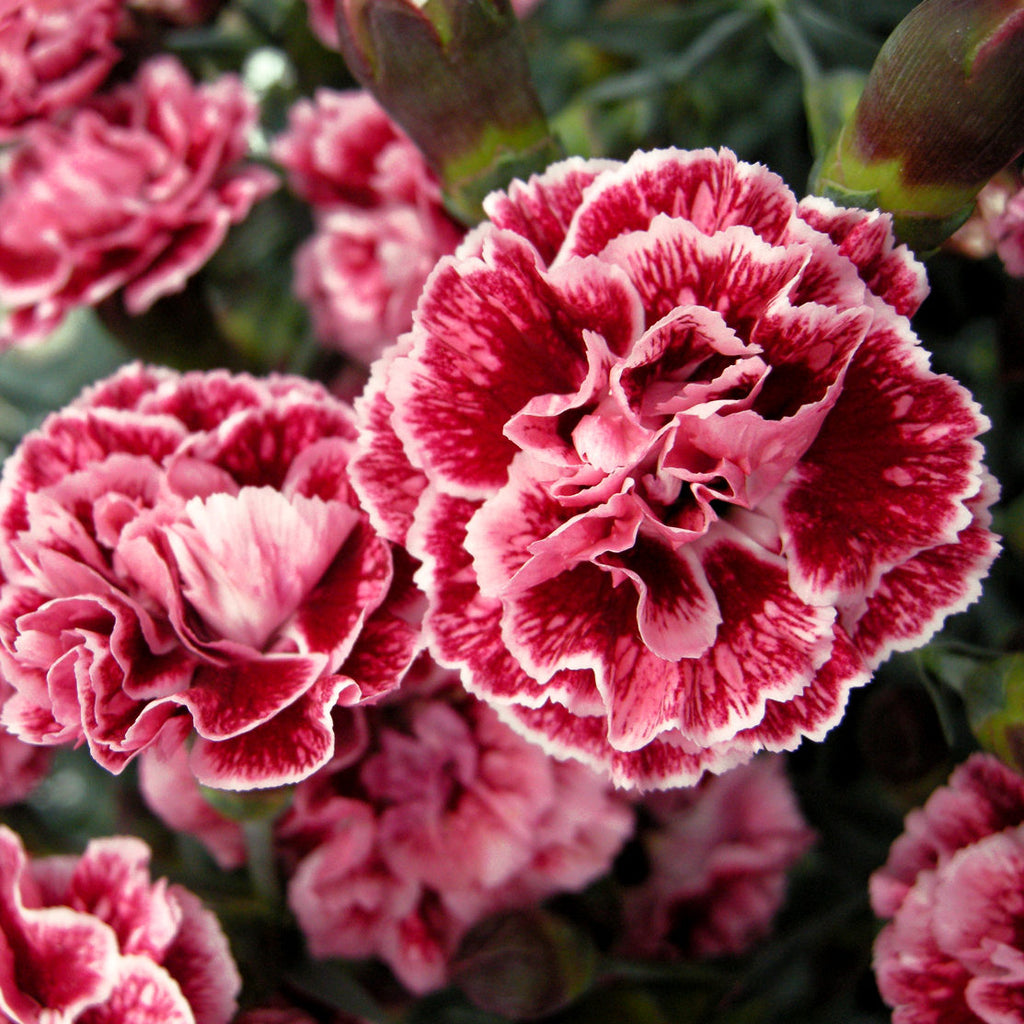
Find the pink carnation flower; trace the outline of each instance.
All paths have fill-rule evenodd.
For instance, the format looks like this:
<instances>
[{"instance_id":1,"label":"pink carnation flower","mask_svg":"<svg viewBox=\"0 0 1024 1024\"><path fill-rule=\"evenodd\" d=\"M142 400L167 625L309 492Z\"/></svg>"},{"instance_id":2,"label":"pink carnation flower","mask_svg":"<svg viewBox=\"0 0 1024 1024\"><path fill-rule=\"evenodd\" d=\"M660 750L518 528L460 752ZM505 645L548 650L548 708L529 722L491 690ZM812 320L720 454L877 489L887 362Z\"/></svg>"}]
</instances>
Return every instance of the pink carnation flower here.
<instances>
[{"instance_id":1,"label":"pink carnation flower","mask_svg":"<svg viewBox=\"0 0 1024 1024\"><path fill-rule=\"evenodd\" d=\"M454 248L456 240L440 245L432 223L412 207L394 207L376 210L337 210L323 216L314 235L296 254L294 292L310 309L316 336L323 342L368 365L411 325L412 315L426 278L440 257Z\"/></svg>"},{"instance_id":2,"label":"pink carnation flower","mask_svg":"<svg viewBox=\"0 0 1024 1024\"><path fill-rule=\"evenodd\" d=\"M6 464L0 488L0 565L7 580L0 591L0 666L15 691L3 708L3 722L32 744L51 745L85 741L99 764L117 773L142 749L167 756L187 742L191 770L203 784L232 790L281 785L304 778L332 757L331 707L374 698L396 686L418 649L418 630L402 616L415 615L408 566L374 530L356 503L346 472L355 437L351 410L316 384L297 378L273 377L265 381L220 372L181 374L134 365L92 389L25 438Z\"/></svg>"},{"instance_id":3,"label":"pink carnation flower","mask_svg":"<svg viewBox=\"0 0 1024 1024\"><path fill-rule=\"evenodd\" d=\"M17 136L26 123L58 114L88 99L104 80L120 54L113 42L122 12L122 0L84 0L80 4L55 3L50 0L1 0L0 5L0 142Z\"/></svg>"},{"instance_id":4,"label":"pink carnation flower","mask_svg":"<svg viewBox=\"0 0 1024 1024\"><path fill-rule=\"evenodd\" d=\"M441 205L440 186L418 149L368 92L356 90L341 92L324 88L318 89L313 100L301 99L289 110L287 130L273 141L272 154L286 171L289 185L298 196L316 208L373 208L394 203L412 206Z\"/></svg>"},{"instance_id":5,"label":"pink carnation flower","mask_svg":"<svg viewBox=\"0 0 1024 1024\"><path fill-rule=\"evenodd\" d=\"M131 315L145 311L160 297L180 290L221 244L230 225L244 219L254 202L274 188L276 179L268 170L240 162L246 151L246 134L256 119L256 105L237 78L228 75L211 84L195 87L175 59L161 56L145 64L132 84L123 85L78 111L66 125L41 123L31 127L4 167L0 181L0 305L8 310L0 340L9 343L37 339L56 327L72 306L98 303L123 287L124 306Z\"/></svg>"},{"instance_id":6,"label":"pink carnation flower","mask_svg":"<svg viewBox=\"0 0 1024 1024\"><path fill-rule=\"evenodd\" d=\"M455 249L464 232L444 211L439 184L415 146L368 93L320 90L313 101L300 100L289 113L289 130L275 141L273 153L286 170L292 190L316 208L317 230L297 254L295 264L295 293L310 307L315 333L321 342L367 364L409 327L424 282L439 258Z\"/></svg>"},{"instance_id":7,"label":"pink carnation flower","mask_svg":"<svg viewBox=\"0 0 1024 1024\"><path fill-rule=\"evenodd\" d=\"M948 785L937 790L922 808L907 815L905 833L893 844L887 864L871 877L871 901L876 914L889 920L876 939L874 967L881 995L894 1010L894 1024L946 1024L950 1021L1007 1024L1024 1019L1024 911L1020 902L1024 886L1024 780L986 753L972 756L952 774Z\"/></svg>"},{"instance_id":8,"label":"pink carnation flower","mask_svg":"<svg viewBox=\"0 0 1024 1024\"><path fill-rule=\"evenodd\" d=\"M234 1012L241 983L225 937L216 919L191 892L179 886L150 881L148 847L136 838L124 837L93 840L82 856L28 860L18 836L0 825L0 935L5 953L0 968L0 1015L12 1024L47 1024L56 1020L88 1024L227 1024Z\"/></svg>"},{"instance_id":9,"label":"pink carnation flower","mask_svg":"<svg viewBox=\"0 0 1024 1024\"><path fill-rule=\"evenodd\" d=\"M622 947L628 955L668 959L736 955L767 934L785 895L787 872L815 838L803 818L778 756L764 756L720 776L707 776L698 787L656 793L642 803L654 822L643 838L650 873L640 886L626 890L626 936Z\"/></svg>"},{"instance_id":10,"label":"pink carnation flower","mask_svg":"<svg viewBox=\"0 0 1024 1024\"><path fill-rule=\"evenodd\" d=\"M431 650L443 665L462 668L465 685L553 755L580 757L629 787L683 785L746 761L759 749L791 749L805 736L819 738L840 719L848 692L893 650L914 647L974 598L997 548L985 512L993 496L976 436L987 424L963 388L933 371L906 319L926 292L922 267L893 242L887 217L808 198L799 204L778 177L727 152L640 152L625 164L571 159L487 201L490 218L432 272L410 331L378 364L359 406L364 433L352 475L376 523L423 561Z\"/></svg>"},{"instance_id":11,"label":"pink carnation flower","mask_svg":"<svg viewBox=\"0 0 1024 1024\"><path fill-rule=\"evenodd\" d=\"M300 857L289 884L289 900L314 956L382 957L408 989L420 993L440 987L447 978L447 963L465 932L485 915L504 909L534 904L555 893L578 890L606 871L632 829L632 811L600 778L581 765L554 761L500 723L491 709L450 685L439 693L406 693L380 706L347 713L364 716L366 752L357 760L347 755L297 788L293 805L279 830L282 841Z\"/></svg>"}]
</instances>

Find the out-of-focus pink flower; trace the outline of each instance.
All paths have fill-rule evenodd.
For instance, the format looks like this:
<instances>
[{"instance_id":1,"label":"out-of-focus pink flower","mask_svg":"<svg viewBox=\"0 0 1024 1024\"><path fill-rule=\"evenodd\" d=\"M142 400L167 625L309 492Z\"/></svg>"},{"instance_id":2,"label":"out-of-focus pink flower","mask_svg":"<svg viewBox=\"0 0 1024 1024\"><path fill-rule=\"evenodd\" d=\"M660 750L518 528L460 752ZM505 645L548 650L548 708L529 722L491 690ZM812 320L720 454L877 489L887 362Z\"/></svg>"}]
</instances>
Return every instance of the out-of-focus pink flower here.
<instances>
[{"instance_id":1,"label":"out-of-focus pink flower","mask_svg":"<svg viewBox=\"0 0 1024 1024\"><path fill-rule=\"evenodd\" d=\"M363 363L372 363L386 346L410 327L413 313L425 280L440 257L453 249L458 239L448 236L439 239L434 220L412 206L395 206L373 210L336 210L321 217L316 232L296 254L294 292L309 307L317 338Z\"/></svg>"},{"instance_id":2,"label":"out-of-focus pink flower","mask_svg":"<svg viewBox=\"0 0 1024 1024\"><path fill-rule=\"evenodd\" d=\"M1005 211L1009 200L1021 185L1016 174L1007 169L989 181L978 194L972 215L945 243L945 248L973 259L982 259L996 252L996 242L993 236L993 225Z\"/></svg>"},{"instance_id":3,"label":"out-of-focus pink flower","mask_svg":"<svg viewBox=\"0 0 1024 1024\"><path fill-rule=\"evenodd\" d=\"M30 0L26 2L4 0L0 5L0 141L11 140L28 122L62 113L88 99L103 81L120 55L113 42L122 12L122 0L86 0L77 4L55 3L50 0Z\"/></svg>"},{"instance_id":4,"label":"out-of-focus pink flower","mask_svg":"<svg viewBox=\"0 0 1024 1024\"><path fill-rule=\"evenodd\" d=\"M881 995L894 1010L895 1024L945 1024L952 1021L1006 1024L1024 1017L1024 912L1020 903L1024 885L1024 781L989 754L974 755L954 772L947 785L935 791L923 808L908 814L904 833L892 846L887 864L871 877L871 901L876 914L889 920L876 939L874 965Z\"/></svg>"},{"instance_id":5,"label":"out-of-focus pink flower","mask_svg":"<svg viewBox=\"0 0 1024 1024\"><path fill-rule=\"evenodd\" d=\"M306 0L310 27L314 34L325 47L335 50L339 50L340 42L336 20L337 14L337 0Z\"/></svg>"},{"instance_id":6,"label":"out-of-focus pink flower","mask_svg":"<svg viewBox=\"0 0 1024 1024\"><path fill-rule=\"evenodd\" d=\"M53 752L25 742L0 725L0 806L6 806L20 801L35 789L49 770ZM0 677L0 705L13 691L7 682Z\"/></svg>"},{"instance_id":7,"label":"out-of-focus pink flower","mask_svg":"<svg viewBox=\"0 0 1024 1024\"><path fill-rule=\"evenodd\" d=\"M654 822L643 838L650 873L641 885L626 891L626 934L622 947L628 955L657 958L704 957L739 954L767 933L785 894L786 874L814 839L802 816L779 757L767 754L720 776L707 776L698 787L653 794L642 802Z\"/></svg>"},{"instance_id":8,"label":"out-of-focus pink flower","mask_svg":"<svg viewBox=\"0 0 1024 1024\"><path fill-rule=\"evenodd\" d=\"M0 969L0 1013L13 1024L44 1024L56 1020L93 1024L111 1024L128 1021L152 1024L227 1024L234 1012L241 981L217 919L185 888L150 879L148 847L138 839L121 837L93 840L81 857L53 857L29 861L17 835L0 825L0 934L5 952Z\"/></svg>"},{"instance_id":9,"label":"out-of-focus pink flower","mask_svg":"<svg viewBox=\"0 0 1024 1024\"><path fill-rule=\"evenodd\" d=\"M314 956L381 957L408 988L421 994L445 983L448 961L468 928L490 912L534 904L557 892L577 891L604 872L632 829L632 810L597 776L581 765L554 761L499 722L493 711L451 683L442 691L403 693L379 706L337 714L365 717L367 750L357 761L347 756L301 785L278 833L286 849L299 858L289 884L289 900Z\"/></svg>"},{"instance_id":10,"label":"out-of-focus pink flower","mask_svg":"<svg viewBox=\"0 0 1024 1024\"><path fill-rule=\"evenodd\" d=\"M1024 186L1006 200L1005 205L999 213L991 219L991 229L996 251L1009 274L1016 277L1024 277Z\"/></svg>"},{"instance_id":11,"label":"out-of-focus pink flower","mask_svg":"<svg viewBox=\"0 0 1024 1024\"><path fill-rule=\"evenodd\" d=\"M272 154L285 170L290 188L314 208L352 208L371 209L384 205L435 206L441 204L440 186L418 150L369 93L356 90L341 92L323 88L318 89L313 100L301 99L289 110L287 130L273 141Z\"/></svg>"},{"instance_id":12,"label":"out-of-focus pink flower","mask_svg":"<svg viewBox=\"0 0 1024 1024\"><path fill-rule=\"evenodd\" d=\"M431 273L411 330L378 363L358 407L363 430L352 477L377 525L421 559L428 598L427 636L438 661L462 668L464 684L552 754L576 757L609 772L618 784L651 787L686 784L746 761L759 749L791 749L805 736L820 738L840 719L850 687L862 683L889 652L923 643L949 614L973 602L998 545L986 525L993 492L976 435L988 425L969 395L951 379L934 373L907 321L926 291L923 270L903 247L894 247L887 217L811 199L798 203L777 176L722 151L637 153L627 164L571 159L488 200L490 218Z\"/></svg>"},{"instance_id":13,"label":"out-of-focus pink flower","mask_svg":"<svg viewBox=\"0 0 1024 1024\"><path fill-rule=\"evenodd\" d=\"M464 231L444 210L439 184L418 150L368 93L318 90L314 100L300 100L289 113L289 129L274 142L273 154L285 169L292 189L315 208L317 230L295 256L295 292L310 307L315 333L321 342L367 364L411 325L412 313L427 276L441 256L453 251Z\"/></svg>"},{"instance_id":14,"label":"out-of-focus pink flower","mask_svg":"<svg viewBox=\"0 0 1024 1024\"><path fill-rule=\"evenodd\" d=\"M72 306L98 303L121 288L127 312L134 314L147 310L158 298L180 290L221 244L230 225L244 219L253 204L275 187L276 178L269 170L243 163L247 133L256 118L256 105L237 78L229 76L195 87L175 59L160 56L145 64L134 81L96 98L63 125L40 123L30 127L0 173L0 303L7 313L0 340L8 344L36 339L56 327Z\"/></svg>"},{"instance_id":15,"label":"out-of-focus pink flower","mask_svg":"<svg viewBox=\"0 0 1024 1024\"><path fill-rule=\"evenodd\" d=\"M419 647L408 560L378 535L358 506L346 473L355 435L350 409L317 385L298 378L272 377L264 381L220 372L181 374L134 365L96 386L25 438L7 463L0 487L0 564L7 580L0 591L0 666L15 691L3 707L4 724L28 742L47 745L86 741L96 761L117 773L142 749L169 758L187 742L191 772L207 786L246 789L294 783L328 761L334 750L331 708L376 697L397 686Z\"/></svg>"}]
</instances>

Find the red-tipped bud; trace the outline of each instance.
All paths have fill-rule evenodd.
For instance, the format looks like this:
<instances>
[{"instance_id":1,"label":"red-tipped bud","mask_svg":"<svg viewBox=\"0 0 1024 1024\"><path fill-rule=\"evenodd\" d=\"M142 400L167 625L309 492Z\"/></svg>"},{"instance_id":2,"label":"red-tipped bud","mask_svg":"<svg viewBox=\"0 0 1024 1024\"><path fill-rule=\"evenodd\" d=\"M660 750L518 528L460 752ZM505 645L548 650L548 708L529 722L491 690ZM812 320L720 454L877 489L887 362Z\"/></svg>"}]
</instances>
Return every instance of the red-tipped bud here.
<instances>
[{"instance_id":1,"label":"red-tipped bud","mask_svg":"<svg viewBox=\"0 0 1024 1024\"><path fill-rule=\"evenodd\" d=\"M1024 0L925 0L900 23L880 51L855 111L817 175L814 190L847 205L881 208L893 212L897 234L917 250L935 248L969 216L975 196L989 179L1024 150Z\"/></svg>"},{"instance_id":2,"label":"red-tipped bud","mask_svg":"<svg viewBox=\"0 0 1024 1024\"><path fill-rule=\"evenodd\" d=\"M344 0L338 6L339 45L352 74L372 93L419 147L441 180L451 212L469 224L482 219L481 201L489 192L547 166L562 155L543 114L533 86L518 19L506 0Z\"/></svg>"}]
</instances>

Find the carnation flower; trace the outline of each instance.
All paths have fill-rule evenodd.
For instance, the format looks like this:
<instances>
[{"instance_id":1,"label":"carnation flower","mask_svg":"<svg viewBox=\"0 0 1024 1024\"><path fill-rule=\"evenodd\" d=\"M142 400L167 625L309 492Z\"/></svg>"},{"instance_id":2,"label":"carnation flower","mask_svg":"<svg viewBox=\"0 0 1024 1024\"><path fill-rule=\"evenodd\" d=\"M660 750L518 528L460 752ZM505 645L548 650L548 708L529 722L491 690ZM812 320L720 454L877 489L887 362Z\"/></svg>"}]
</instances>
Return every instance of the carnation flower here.
<instances>
[{"instance_id":1,"label":"carnation flower","mask_svg":"<svg viewBox=\"0 0 1024 1024\"><path fill-rule=\"evenodd\" d=\"M453 250L464 232L444 210L439 183L414 145L367 92L340 93L321 88L313 101L300 100L289 113L289 130L274 141L274 156L285 167L292 190L316 208L317 231L295 256L295 292L311 309L315 334L323 343L367 364L409 327L423 283L439 258Z\"/></svg>"},{"instance_id":2,"label":"carnation flower","mask_svg":"<svg viewBox=\"0 0 1024 1024\"><path fill-rule=\"evenodd\" d=\"M323 216L314 235L296 254L294 292L310 309L316 336L323 342L368 365L411 325L412 315L424 282L440 256L454 249L455 239L440 244L433 223L413 207L398 206L376 210L336 210Z\"/></svg>"},{"instance_id":3,"label":"carnation flower","mask_svg":"<svg viewBox=\"0 0 1024 1024\"><path fill-rule=\"evenodd\" d=\"M12 0L3 0L0 8L0 141L10 141L30 121L59 114L89 98L101 84L120 56L113 42L122 12L121 0L88 0L74 5L33 0L17 3Z\"/></svg>"},{"instance_id":4,"label":"carnation flower","mask_svg":"<svg viewBox=\"0 0 1024 1024\"><path fill-rule=\"evenodd\" d=\"M579 764L554 761L499 722L493 711L450 681L442 690L404 692L376 707L337 713L363 718L365 752L357 759L347 754L296 789L294 803L279 827L279 836L299 860L289 883L289 901L314 956L381 957L409 989L419 994L437 988L447 980L447 965L465 931L486 915L504 909L532 905L555 893L578 890L606 871L632 828L632 812L601 778Z\"/></svg>"},{"instance_id":5,"label":"carnation flower","mask_svg":"<svg viewBox=\"0 0 1024 1024\"><path fill-rule=\"evenodd\" d=\"M89 1024L122 1024L127 1021L157 1024L227 1024L234 1012L241 982L225 937L215 917L185 888L150 879L148 847L131 836L92 840L81 857L52 857L30 861L17 835L0 825L0 934L5 952L0 973L0 1011L11 1024L46 1024L55 1020Z\"/></svg>"},{"instance_id":6,"label":"carnation flower","mask_svg":"<svg viewBox=\"0 0 1024 1024\"><path fill-rule=\"evenodd\" d=\"M1020 1020L1024 1012L1024 915L1020 901L1024 886L1024 781L989 754L977 754L958 768L945 786L933 793L923 808L908 814L904 833L893 845L886 865L871 877L871 901L876 914L889 920L876 939L874 965L880 993L893 1009L894 1024L945 1024L950 1021L998 1024Z\"/></svg>"},{"instance_id":7,"label":"carnation flower","mask_svg":"<svg viewBox=\"0 0 1024 1024\"><path fill-rule=\"evenodd\" d=\"M286 172L289 186L297 195L315 208L373 208L394 203L405 205L441 205L440 185L411 141L369 93L357 90L340 92L321 87L312 100L302 98L289 109L287 130L275 139L271 151Z\"/></svg>"},{"instance_id":8,"label":"carnation flower","mask_svg":"<svg viewBox=\"0 0 1024 1024\"><path fill-rule=\"evenodd\" d=\"M257 379L220 372L181 374L133 365L98 385L26 437L7 463L0 487L0 664L15 692L5 703L2 721L22 739L45 746L86 741L95 760L116 773L144 748L167 757L187 743L190 769L206 785L227 789L278 786L304 778L331 758L335 743L329 714L337 701L351 705L394 689L416 653L418 642L408 565L372 527L356 503L346 472L355 434L350 408L310 381L287 377Z\"/></svg>"},{"instance_id":9,"label":"carnation flower","mask_svg":"<svg viewBox=\"0 0 1024 1024\"><path fill-rule=\"evenodd\" d=\"M794 197L778 177L729 153L666 151L636 154L627 164L570 159L487 200L490 218L434 270L420 299L413 328L379 363L359 407L364 430L352 475L376 524L422 559L429 643L440 663L461 669L465 685L551 754L581 758L628 787L677 786L742 763L760 749L791 749L805 736L820 738L841 716L848 695L891 651L921 644L950 613L973 601L997 547L985 512L994 495L975 436L988 425L966 391L934 371L906 320L925 295L923 271L903 247L894 247L887 216Z\"/></svg>"},{"instance_id":10,"label":"carnation flower","mask_svg":"<svg viewBox=\"0 0 1024 1024\"><path fill-rule=\"evenodd\" d=\"M230 225L244 219L254 202L268 193L277 181L268 170L240 162L246 151L246 135L256 118L256 104L237 78L227 75L210 84L193 86L183 68L169 56L147 62L135 79L77 111L66 124L39 123L30 127L0 174L0 304L8 313L0 337L7 344L37 339L56 327L72 306L97 304L123 287L124 306L131 315L143 312L161 297L180 290L221 244Z\"/></svg>"},{"instance_id":11,"label":"carnation flower","mask_svg":"<svg viewBox=\"0 0 1024 1024\"><path fill-rule=\"evenodd\" d=\"M642 884L626 890L626 935L622 946L629 955L667 959L734 955L744 952L752 943L766 935L785 895L786 873L814 839L802 816L779 757L768 754L720 776L706 776L698 787L655 793L642 802L653 823L642 836L649 872Z\"/></svg>"}]
</instances>

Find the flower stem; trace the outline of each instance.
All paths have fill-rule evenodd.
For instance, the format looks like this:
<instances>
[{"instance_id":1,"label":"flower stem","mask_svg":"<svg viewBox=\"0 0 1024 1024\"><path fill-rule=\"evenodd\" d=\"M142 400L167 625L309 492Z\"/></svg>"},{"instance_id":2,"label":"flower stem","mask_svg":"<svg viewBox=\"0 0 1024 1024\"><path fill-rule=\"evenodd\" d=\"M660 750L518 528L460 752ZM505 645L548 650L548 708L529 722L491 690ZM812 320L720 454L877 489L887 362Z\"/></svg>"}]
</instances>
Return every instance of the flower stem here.
<instances>
[{"instance_id":1,"label":"flower stem","mask_svg":"<svg viewBox=\"0 0 1024 1024\"><path fill-rule=\"evenodd\" d=\"M253 895L268 912L275 913L280 909L283 903L283 894L276 866L273 845L273 831L274 817L268 816L241 821L241 826L243 831L247 853L247 868Z\"/></svg>"}]
</instances>

